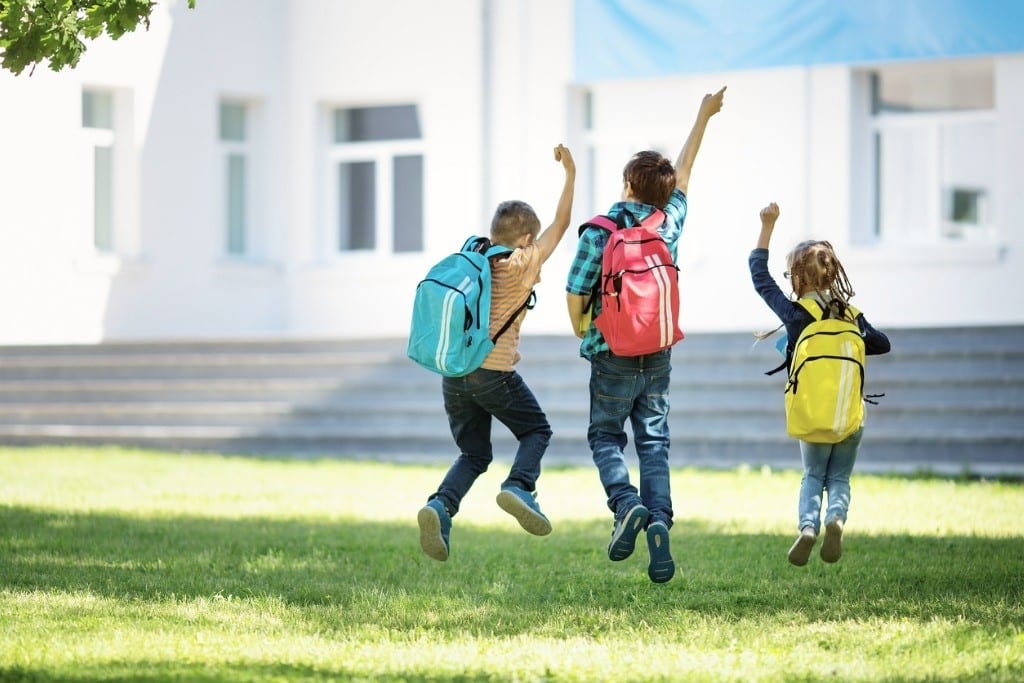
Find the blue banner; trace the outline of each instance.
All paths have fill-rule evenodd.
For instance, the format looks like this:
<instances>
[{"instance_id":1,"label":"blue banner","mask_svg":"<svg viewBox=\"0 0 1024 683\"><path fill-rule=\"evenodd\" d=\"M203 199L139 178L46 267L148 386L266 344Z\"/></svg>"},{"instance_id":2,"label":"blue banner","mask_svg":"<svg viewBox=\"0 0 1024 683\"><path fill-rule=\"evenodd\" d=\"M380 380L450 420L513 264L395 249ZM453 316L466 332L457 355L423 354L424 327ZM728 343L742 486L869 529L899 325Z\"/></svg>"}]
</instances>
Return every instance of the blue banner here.
<instances>
[{"instance_id":1,"label":"blue banner","mask_svg":"<svg viewBox=\"0 0 1024 683\"><path fill-rule=\"evenodd\" d=\"M791 66L839 63L857 65L904 60L946 58L1024 52L1024 0L575 0L575 82Z\"/></svg>"}]
</instances>

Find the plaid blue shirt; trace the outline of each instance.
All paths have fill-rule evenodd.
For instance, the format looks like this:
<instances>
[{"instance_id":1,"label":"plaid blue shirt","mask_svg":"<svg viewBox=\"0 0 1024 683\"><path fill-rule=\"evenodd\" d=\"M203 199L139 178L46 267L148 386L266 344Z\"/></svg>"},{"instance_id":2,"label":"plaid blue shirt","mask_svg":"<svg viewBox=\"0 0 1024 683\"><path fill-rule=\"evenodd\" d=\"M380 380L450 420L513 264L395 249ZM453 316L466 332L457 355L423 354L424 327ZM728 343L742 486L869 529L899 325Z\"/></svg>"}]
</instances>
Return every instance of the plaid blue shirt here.
<instances>
[{"instance_id":1,"label":"plaid blue shirt","mask_svg":"<svg viewBox=\"0 0 1024 683\"><path fill-rule=\"evenodd\" d=\"M587 296L599 285L603 253L609 234L601 228L591 227L583 231L579 239L575 257L570 267L566 287L568 293ZM667 218L658 231L665 240L674 262L677 261L677 247L687 213L687 198L679 189L675 189L663 210ZM610 349L592 320L600 313L600 296L594 300L594 309L591 323L582 340L580 351L581 356L589 359L595 354ZM614 219L627 209L637 220L642 221L657 209L653 205L627 201L614 203L607 215Z\"/></svg>"}]
</instances>

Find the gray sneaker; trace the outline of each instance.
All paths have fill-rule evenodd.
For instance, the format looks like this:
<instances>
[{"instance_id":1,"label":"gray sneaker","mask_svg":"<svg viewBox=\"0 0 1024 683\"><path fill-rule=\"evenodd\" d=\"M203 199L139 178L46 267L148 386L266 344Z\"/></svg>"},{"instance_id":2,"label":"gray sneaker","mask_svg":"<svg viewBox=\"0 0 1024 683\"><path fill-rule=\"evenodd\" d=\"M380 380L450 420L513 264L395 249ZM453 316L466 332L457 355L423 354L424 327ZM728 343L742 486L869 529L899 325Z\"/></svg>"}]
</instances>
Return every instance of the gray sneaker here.
<instances>
[{"instance_id":1,"label":"gray sneaker","mask_svg":"<svg viewBox=\"0 0 1024 683\"><path fill-rule=\"evenodd\" d=\"M532 493L515 486L506 486L499 493L496 498L498 506L517 520L523 529L533 535L542 536L550 534L552 528L550 522L541 511L536 501L536 492Z\"/></svg>"},{"instance_id":2,"label":"gray sneaker","mask_svg":"<svg viewBox=\"0 0 1024 683\"><path fill-rule=\"evenodd\" d=\"M430 557L439 561L447 561L449 554L449 538L451 527L451 518L444 505L440 500L435 498L418 511L417 519L420 532L420 544L423 551Z\"/></svg>"},{"instance_id":3,"label":"gray sneaker","mask_svg":"<svg viewBox=\"0 0 1024 683\"><path fill-rule=\"evenodd\" d=\"M816 541L817 536L812 526L807 526L802 529L800 534L789 550L788 555L788 559L790 563L796 566L803 566L807 564L811 552Z\"/></svg>"},{"instance_id":4,"label":"gray sneaker","mask_svg":"<svg viewBox=\"0 0 1024 683\"><path fill-rule=\"evenodd\" d=\"M648 570L648 575L652 582L659 583L668 582L675 574L675 565L670 550L668 526L663 522L657 520L649 525L646 532L650 558Z\"/></svg>"},{"instance_id":5,"label":"gray sneaker","mask_svg":"<svg viewBox=\"0 0 1024 683\"><path fill-rule=\"evenodd\" d=\"M823 561L829 563L837 562L841 558L842 552L842 537L844 524L842 520L837 517L826 523L824 541L820 552L820 556Z\"/></svg>"},{"instance_id":6,"label":"gray sneaker","mask_svg":"<svg viewBox=\"0 0 1024 683\"><path fill-rule=\"evenodd\" d=\"M608 547L608 556L611 561L620 561L629 557L633 552L637 535L646 525L650 515L649 511L643 504L638 504L628 510L622 518L616 521Z\"/></svg>"}]
</instances>

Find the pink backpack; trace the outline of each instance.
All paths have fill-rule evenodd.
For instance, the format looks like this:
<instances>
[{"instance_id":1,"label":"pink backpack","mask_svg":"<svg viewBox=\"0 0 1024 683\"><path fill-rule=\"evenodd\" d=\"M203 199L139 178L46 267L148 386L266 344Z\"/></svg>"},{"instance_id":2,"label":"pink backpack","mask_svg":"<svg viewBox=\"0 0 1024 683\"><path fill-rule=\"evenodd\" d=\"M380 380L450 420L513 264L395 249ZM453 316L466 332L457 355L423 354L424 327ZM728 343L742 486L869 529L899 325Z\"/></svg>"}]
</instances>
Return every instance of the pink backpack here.
<instances>
[{"instance_id":1,"label":"pink backpack","mask_svg":"<svg viewBox=\"0 0 1024 683\"><path fill-rule=\"evenodd\" d=\"M673 261L668 246L658 232L665 219L664 212L657 210L635 227L625 227L623 220L624 212L617 221L605 216L596 216L581 227L580 232L591 225L610 232L603 254L601 277L593 296L601 296L601 310L594 322L614 355L629 357L649 354L672 346L684 337L678 323L679 303L678 268Z\"/></svg>"}]
</instances>

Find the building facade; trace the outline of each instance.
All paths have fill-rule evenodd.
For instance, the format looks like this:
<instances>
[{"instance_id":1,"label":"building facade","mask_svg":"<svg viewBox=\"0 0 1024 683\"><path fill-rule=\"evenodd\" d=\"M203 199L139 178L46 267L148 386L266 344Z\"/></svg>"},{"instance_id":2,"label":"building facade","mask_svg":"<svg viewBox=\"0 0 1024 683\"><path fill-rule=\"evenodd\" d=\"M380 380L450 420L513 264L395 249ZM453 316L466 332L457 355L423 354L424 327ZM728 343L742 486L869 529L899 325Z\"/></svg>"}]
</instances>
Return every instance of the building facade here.
<instances>
[{"instance_id":1,"label":"building facade","mask_svg":"<svg viewBox=\"0 0 1024 683\"><path fill-rule=\"evenodd\" d=\"M193 11L182 0L157 4L149 31L93 43L75 70L0 76L0 303L5 313L0 343L89 343L103 340L370 337L404 336L414 289L426 269L470 234L485 234L493 207L503 199L525 199L550 223L562 180L550 148L565 141L579 165L574 222L582 222L618 198L624 161L639 148L677 154L704 94L728 84L725 108L708 129L690 184L690 214L680 248L683 329L689 331L762 329L771 320L750 286L745 259L757 237L759 208L773 200L783 207L772 258L781 276L785 248L808 237L832 240L858 293L856 302L877 325L915 327L1024 324L1024 180L1017 167L1024 152L1024 37L1012 35L1024 12L1011 2L905 2L899 23L883 15L890 3L865 2L843 10L828 2L635 2L602 0L446 0L437 3L340 1L202 0ZM569 333L563 286L575 239L570 233L548 264L524 333Z\"/></svg>"}]
</instances>

